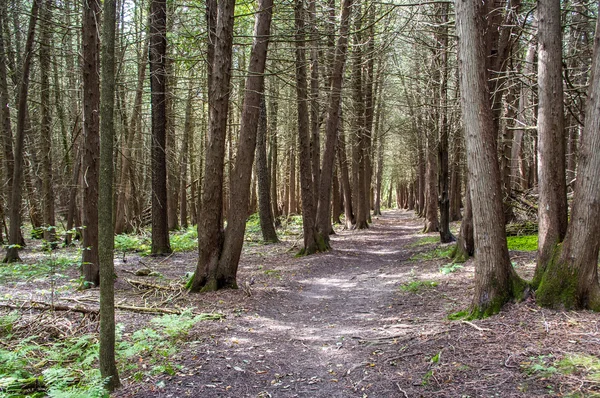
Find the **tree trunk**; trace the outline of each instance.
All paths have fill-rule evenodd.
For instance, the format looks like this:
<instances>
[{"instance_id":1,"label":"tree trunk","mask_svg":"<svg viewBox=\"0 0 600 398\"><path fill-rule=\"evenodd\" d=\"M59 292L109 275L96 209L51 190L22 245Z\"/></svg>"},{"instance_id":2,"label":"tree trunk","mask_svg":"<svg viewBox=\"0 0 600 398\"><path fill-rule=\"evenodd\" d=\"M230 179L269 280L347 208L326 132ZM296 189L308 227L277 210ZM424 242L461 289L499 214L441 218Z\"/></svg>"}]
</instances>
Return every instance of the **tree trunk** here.
<instances>
[{"instance_id":1,"label":"tree trunk","mask_svg":"<svg viewBox=\"0 0 600 398\"><path fill-rule=\"evenodd\" d=\"M459 65L461 104L464 119L466 148L469 173L469 190L472 201L474 233L476 250L475 289L472 305L471 317L484 317L498 312L504 303L510 300L523 298L527 285L517 275L510 262L504 229L500 174L497 155L497 132L488 94L484 37L485 25L485 6L476 0L461 0L456 3Z\"/></svg>"},{"instance_id":2,"label":"tree trunk","mask_svg":"<svg viewBox=\"0 0 600 398\"><path fill-rule=\"evenodd\" d=\"M167 183L166 136L167 132L166 73L166 60L167 50L166 31L167 9L166 0L152 0L150 5L149 40L149 55L151 90L152 137L151 144L152 190L152 238L151 251L152 255L161 255L171 253L168 230Z\"/></svg>"},{"instance_id":3,"label":"tree trunk","mask_svg":"<svg viewBox=\"0 0 600 398\"><path fill-rule=\"evenodd\" d=\"M343 128L343 123L339 123L339 131L337 149L337 153L338 165L340 172L344 202L345 225L347 229L352 229L355 220L354 217L352 195L346 152L345 136Z\"/></svg>"},{"instance_id":4,"label":"tree trunk","mask_svg":"<svg viewBox=\"0 0 600 398\"><path fill-rule=\"evenodd\" d=\"M29 85L29 79L35 32L36 23L38 18L39 0L33 0L25 49L25 56L22 69L22 77L19 88L17 116L17 126L14 151L14 165L12 181L12 195L10 205L10 219L9 244L4 262L15 262L20 261L18 250L21 240L20 228L21 218L22 183L24 154L25 122L27 111L27 101Z\"/></svg>"},{"instance_id":5,"label":"tree trunk","mask_svg":"<svg viewBox=\"0 0 600 398\"><path fill-rule=\"evenodd\" d=\"M187 230L188 224L187 195L189 159L189 143L193 135L193 115L192 102L193 94L192 81L190 78L190 87L188 91L188 96L186 102L186 106L184 128L184 134L183 136L179 162L180 170L179 188L180 192L179 196L180 202L179 208L180 214L181 227Z\"/></svg>"},{"instance_id":6,"label":"tree trunk","mask_svg":"<svg viewBox=\"0 0 600 398\"><path fill-rule=\"evenodd\" d=\"M56 236L55 221L54 183L52 169L52 118L50 108L50 87L49 74L51 70L50 63L50 43L52 43L51 19L52 17L52 0L46 0L41 11L44 21L41 27L39 56L40 60L40 98L41 118L40 133L41 137L40 142L40 150L42 158L42 188L44 239L51 247L55 247Z\"/></svg>"},{"instance_id":7,"label":"tree trunk","mask_svg":"<svg viewBox=\"0 0 600 398\"><path fill-rule=\"evenodd\" d=\"M452 254L452 261L455 263L463 263L473 256L475 252L473 229L473 217L471 201L468 183L466 185L464 215L463 215L457 243Z\"/></svg>"},{"instance_id":8,"label":"tree trunk","mask_svg":"<svg viewBox=\"0 0 600 398\"><path fill-rule=\"evenodd\" d=\"M272 214L276 221L278 216L279 218L280 212L278 204L277 185L277 172L279 167L278 158L278 134L277 130L278 122L278 103L277 96L279 95L278 84L278 78L272 78L273 86L269 109L269 115L268 119L270 143L269 149L270 169L270 195Z\"/></svg>"},{"instance_id":9,"label":"tree trunk","mask_svg":"<svg viewBox=\"0 0 600 398\"><path fill-rule=\"evenodd\" d=\"M335 158L335 151L338 140L338 133L341 104L341 93L343 81L343 73L346 59L346 55L348 43L348 34L350 14L352 0L344 0L342 6L340 32L340 36L337 44L333 69L331 79L331 91L329 99L328 112L328 116L326 124L326 139L321 170L318 204L317 226L325 247L329 248L329 233L331 229L330 204L331 192Z\"/></svg>"},{"instance_id":10,"label":"tree trunk","mask_svg":"<svg viewBox=\"0 0 600 398\"><path fill-rule=\"evenodd\" d=\"M193 291L212 291L224 286L225 282L219 274L218 265L223 243L223 196L225 147L229 106L233 32L235 0L224 0L219 2L217 16L214 43L214 60L211 66L212 73L209 77L209 101L208 142L205 151L204 175L202 181L202 190L201 211L198 224L199 256L197 267L189 289ZM213 10L208 10L211 15Z\"/></svg>"},{"instance_id":11,"label":"tree trunk","mask_svg":"<svg viewBox=\"0 0 600 398\"><path fill-rule=\"evenodd\" d=\"M556 245L562 241L565 235L567 227L567 207L565 165L565 147L562 70L561 13L559 0L540 2L538 9L538 117L537 121L538 135L538 169L539 195L538 218L539 227L537 264L533 282L534 288L538 285L545 268L553 255Z\"/></svg>"},{"instance_id":12,"label":"tree trunk","mask_svg":"<svg viewBox=\"0 0 600 398\"><path fill-rule=\"evenodd\" d=\"M265 242L275 243L279 241L275 230L271 205L269 178L269 171L267 167L267 154L266 150L267 122L266 107L264 95L261 95L260 104L260 112L258 124L256 143L256 174L258 182L258 209L262 235Z\"/></svg>"},{"instance_id":13,"label":"tree trunk","mask_svg":"<svg viewBox=\"0 0 600 398\"><path fill-rule=\"evenodd\" d=\"M115 0L104 0L103 15L102 56L102 85L100 115L101 126L99 182L102 189L99 194L98 209L99 220L98 227L100 282L100 324L99 365L102 379L106 381L106 387L109 391L113 391L121 385L116 365L115 354L115 324L114 301L114 283L115 279L114 258L113 192L114 156L114 139L115 135L114 120L115 74L115 55L116 7Z\"/></svg>"},{"instance_id":14,"label":"tree trunk","mask_svg":"<svg viewBox=\"0 0 600 398\"><path fill-rule=\"evenodd\" d=\"M304 246L300 253L308 255L327 249L324 242L318 239L316 220L316 204L314 200L313 189L312 165L310 143L310 133L308 103L308 94L305 49L305 30L303 0L295 0L295 14L296 80L298 131L298 138L301 194L303 223Z\"/></svg>"},{"instance_id":15,"label":"tree trunk","mask_svg":"<svg viewBox=\"0 0 600 398\"><path fill-rule=\"evenodd\" d=\"M99 287L98 242L98 185L99 121L100 99L99 64L99 39L98 35L100 14L99 2L93 0L85 0L83 6L82 62L83 66L83 128L84 136L82 166L83 182L83 239L82 264L84 280L84 287Z\"/></svg>"},{"instance_id":16,"label":"tree trunk","mask_svg":"<svg viewBox=\"0 0 600 398\"><path fill-rule=\"evenodd\" d=\"M600 312L600 287L598 283L598 255L600 248L600 180L600 110L600 19L596 25L596 36L594 40L593 62L585 114L586 122L581 140L577 178L570 222L562 245L556 244L553 249L551 258L546 264L545 270L536 293L536 300L542 306L560 309L589 309Z\"/></svg>"}]
</instances>

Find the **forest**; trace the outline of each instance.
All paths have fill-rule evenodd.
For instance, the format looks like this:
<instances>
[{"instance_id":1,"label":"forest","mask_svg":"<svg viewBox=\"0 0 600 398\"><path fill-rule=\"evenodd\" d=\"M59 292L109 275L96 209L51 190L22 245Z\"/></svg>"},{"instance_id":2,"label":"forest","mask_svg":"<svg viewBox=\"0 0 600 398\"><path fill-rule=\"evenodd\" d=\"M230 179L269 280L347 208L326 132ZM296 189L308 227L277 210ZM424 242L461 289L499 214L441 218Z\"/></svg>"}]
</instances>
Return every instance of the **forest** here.
<instances>
[{"instance_id":1,"label":"forest","mask_svg":"<svg viewBox=\"0 0 600 398\"><path fill-rule=\"evenodd\" d=\"M480 397L600 397L600 355L598 258L600 249L600 23L597 3L586 0L422 0L285 0L0 0L0 241L4 251L0 269L0 397Z\"/></svg>"}]
</instances>

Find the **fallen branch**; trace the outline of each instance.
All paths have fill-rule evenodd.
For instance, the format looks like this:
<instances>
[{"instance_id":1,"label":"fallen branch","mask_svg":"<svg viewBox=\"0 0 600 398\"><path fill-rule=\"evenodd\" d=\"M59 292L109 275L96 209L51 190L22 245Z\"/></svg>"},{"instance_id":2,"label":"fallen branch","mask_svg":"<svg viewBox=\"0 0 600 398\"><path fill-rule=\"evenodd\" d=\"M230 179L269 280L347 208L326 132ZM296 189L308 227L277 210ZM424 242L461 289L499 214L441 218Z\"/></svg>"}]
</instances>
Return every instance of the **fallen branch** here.
<instances>
[{"instance_id":1,"label":"fallen branch","mask_svg":"<svg viewBox=\"0 0 600 398\"><path fill-rule=\"evenodd\" d=\"M8 303L0 303L0 307L1 307L19 310L42 310L63 311L67 311L80 313L87 314L92 314L96 315L100 312L96 309L93 309L81 306L72 306L57 304L52 304L44 302L35 301L31 301L30 304L23 302L19 305L12 304Z\"/></svg>"},{"instance_id":2,"label":"fallen branch","mask_svg":"<svg viewBox=\"0 0 600 398\"><path fill-rule=\"evenodd\" d=\"M464 320L460 321L480 331L491 331L491 329L486 328L482 328L476 325L471 322Z\"/></svg>"},{"instance_id":3,"label":"fallen branch","mask_svg":"<svg viewBox=\"0 0 600 398\"><path fill-rule=\"evenodd\" d=\"M141 288L145 288L161 290L177 290L177 288L170 286L160 285L138 280L129 279L125 279L126 282L135 287Z\"/></svg>"}]
</instances>

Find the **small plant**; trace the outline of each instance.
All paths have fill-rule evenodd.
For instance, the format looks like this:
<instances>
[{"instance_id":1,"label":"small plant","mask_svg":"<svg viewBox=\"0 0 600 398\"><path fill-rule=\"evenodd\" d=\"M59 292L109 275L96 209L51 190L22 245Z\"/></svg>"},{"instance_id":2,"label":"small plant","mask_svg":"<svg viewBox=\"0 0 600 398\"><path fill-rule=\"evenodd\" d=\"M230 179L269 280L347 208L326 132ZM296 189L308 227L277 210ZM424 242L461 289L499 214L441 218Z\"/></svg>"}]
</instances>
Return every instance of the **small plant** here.
<instances>
[{"instance_id":1,"label":"small plant","mask_svg":"<svg viewBox=\"0 0 600 398\"><path fill-rule=\"evenodd\" d=\"M282 278L281 273L279 270L271 269L269 269L264 271L265 275L274 277L275 278L280 279Z\"/></svg>"},{"instance_id":2,"label":"small plant","mask_svg":"<svg viewBox=\"0 0 600 398\"><path fill-rule=\"evenodd\" d=\"M425 289L434 288L438 286L438 282L425 280L417 280L408 282L400 286L400 289L403 291L413 293L417 293Z\"/></svg>"},{"instance_id":3,"label":"small plant","mask_svg":"<svg viewBox=\"0 0 600 398\"><path fill-rule=\"evenodd\" d=\"M527 235L523 236L508 236L507 241L508 249L518 251L536 251L538 248L538 235Z\"/></svg>"},{"instance_id":4,"label":"small plant","mask_svg":"<svg viewBox=\"0 0 600 398\"><path fill-rule=\"evenodd\" d=\"M453 313L449 314L447 317L448 320L459 320L466 319L469 317L470 313L470 311L466 309Z\"/></svg>"},{"instance_id":5,"label":"small plant","mask_svg":"<svg viewBox=\"0 0 600 398\"><path fill-rule=\"evenodd\" d=\"M439 270L443 275L447 275L448 274L453 273L463 268L465 268L461 265L456 263L447 263L449 264L442 265Z\"/></svg>"},{"instance_id":6,"label":"small plant","mask_svg":"<svg viewBox=\"0 0 600 398\"><path fill-rule=\"evenodd\" d=\"M553 354L548 355L544 355L534 356L529 357L529 360L522 363L521 366L526 373L530 375L536 375L540 377L546 378L551 376L559 370L553 365Z\"/></svg>"},{"instance_id":7,"label":"small plant","mask_svg":"<svg viewBox=\"0 0 600 398\"><path fill-rule=\"evenodd\" d=\"M164 334L172 339L181 339L187 336L190 329L197 323L204 320L219 320L223 318L223 315L219 314L202 314L194 316L190 310L186 310L180 314L169 314L154 318L150 322L161 327Z\"/></svg>"}]
</instances>

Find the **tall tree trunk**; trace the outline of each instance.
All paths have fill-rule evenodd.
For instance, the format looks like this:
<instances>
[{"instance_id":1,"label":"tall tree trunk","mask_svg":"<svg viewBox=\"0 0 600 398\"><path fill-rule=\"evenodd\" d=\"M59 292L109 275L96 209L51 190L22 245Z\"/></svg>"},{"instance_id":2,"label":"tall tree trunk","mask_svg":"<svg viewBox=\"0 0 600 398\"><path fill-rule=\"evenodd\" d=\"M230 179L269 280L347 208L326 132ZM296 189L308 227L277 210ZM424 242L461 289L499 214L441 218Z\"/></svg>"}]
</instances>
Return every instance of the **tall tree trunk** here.
<instances>
[{"instance_id":1,"label":"tall tree trunk","mask_svg":"<svg viewBox=\"0 0 600 398\"><path fill-rule=\"evenodd\" d=\"M581 140L577 178L570 222L562 245L555 244L536 293L536 300L542 306L560 309L576 309L585 308L600 312L600 286L598 282L598 255L600 248L600 183L600 112L600 19L596 25L596 33L590 82L586 107L586 122Z\"/></svg>"},{"instance_id":2,"label":"tall tree trunk","mask_svg":"<svg viewBox=\"0 0 600 398\"><path fill-rule=\"evenodd\" d=\"M310 51L310 130L311 141L310 143L312 166L313 190L315 207L319 202L320 175L321 171L320 166L320 127L319 119L320 115L319 92L319 38L316 12L316 0L308 0L309 37L311 42ZM327 202L327 214L329 214L329 202Z\"/></svg>"},{"instance_id":3,"label":"tall tree trunk","mask_svg":"<svg viewBox=\"0 0 600 398\"><path fill-rule=\"evenodd\" d=\"M46 0L40 13L43 15L44 22L41 27L41 39L39 55L40 61L40 97L41 119L40 131L41 135L40 144L40 148L42 159L42 188L43 208L44 240L54 248L56 239L55 220L54 183L52 169L52 119L50 107L50 82L49 74L51 70L50 63L50 43L52 43L51 18L52 20L52 0Z\"/></svg>"},{"instance_id":4,"label":"tall tree trunk","mask_svg":"<svg viewBox=\"0 0 600 398\"><path fill-rule=\"evenodd\" d=\"M504 229L500 174L497 155L497 130L494 126L494 119L488 94L484 37L485 25L485 6L476 0L459 0L456 5L457 25L460 87L461 93L461 107L464 119L466 148L469 173L469 189L472 201L474 233L476 252L475 285L471 316L480 317L497 313L505 302L522 298L527 285L517 275L510 262Z\"/></svg>"},{"instance_id":5,"label":"tall tree trunk","mask_svg":"<svg viewBox=\"0 0 600 398\"><path fill-rule=\"evenodd\" d=\"M304 246L300 253L307 255L327 249L324 243L318 239L316 220L316 205L313 193L312 165L310 143L310 133L308 103L308 93L305 48L305 12L303 6L303 0L295 0L295 14L296 68L296 90L297 98L298 138L301 194L303 223Z\"/></svg>"},{"instance_id":6,"label":"tall tree trunk","mask_svg":"<svg viewBox=\"0 0 600 398\"><path fill-rule=\"evenodd\" d=\"M441 17L441 24L438 41L439 42L441 77L439 91L440 102L438 160L438 187L439 197L438 202L440 213L440 222L439 229L441 243L447 243L455 240L450 230L449 168L448 150L449 134L449 127L447 109L448 55L448 4L439 4L439 10Z\"/></svg>"},{"instance_id":7,"label":"tall tree trunk","mask_svg":"<svg viewBox=\"0 0 600 398\"><path fill-rule=\"evenodd\" d=\"M167 132L166 97L166 58L167 52L166 29L167 9L166 0L152 0L150 7L150 19L149 28L150 32L149 45L149 57L151 86L152 120L151 158L152 172L152 235L151 254L160 255L171 253L168 230L167 183L166 136Z\"/></svg>"},{"instance_id":8,"label":"tall tree trunk","mask_svg":"<svg viewBox=\"0 0 600 398\"><path fill-rule=\"evenodd\" d=\"M334 63L331 80L331 90L328 108L328 116L326 124L326 139L321 170L320 183L318 199L317 227L325 246L329 249L329 233L331 228L330 205L331 192L335 158L335 151L338 140L338 133L341 104L341 93L343 81L343 73L345 64L348 41L348 34L350 14L352 4L352 0L344 0L342 4L340 32L340 36L337 44Z\"/></svg>"},{"instance_id":9,"label":"tall tree trunk","mask_svg":"<svg viewBox=\"0 0 600 398\"><path fill-rule=\"evenodd\" d=\"M256 175L258 182L258 210L262 235L265 242L275 243L279 241L276 233L271 206L269 175L269 171L267 165L266 141L267 137L267 122L266 107L264 95L261 95L260 104L260 114L258 124L256 143Z\"/></svg>"},{"instance_id":10,"label":"tall tree trunk","mask_svg":"<svg viewBox=\"0 0 600 398\"><path fill-rule=\"evenodd\" d=\"M475 252L473 230L473 214L469 187L467 181L465 192L465 200L464 215L463 215L457 243L452 254L452 261L455 263L462 263L467 261Z\"/></svg>"},{"instance_id":11,"label":"tall tree trunk","mask_svg":"<svg viewBox=\"0 0 600 398\"><path fill-rule=\"evenodd\" d=\"M275 221L280 214L278 203L277 186L277 172L279 167L278 158L278 134L277 130L278 122L278 101L277 96L279 95L278 82L278 78L271 79L273 83L272 93L269 108L269 115L268 120L270 143L269 147L270 175L270 195L272 214L275 219Z\"/></svg>"},{"instance_id":12,"label":"tall tree trunk","mask_svg":"<svg viewBox=\"0 0 600 398\"><path fill-rule=\"evenodd\" d=\"M116 365L115 354L115 323L114 300L114 283L115 279L114 260L113 186L114 158L114 139L115 135L114 118L115 76L115 53L116 7L115 0L104 0L103 15L102 56L102 83L100 115L101 125L99 183L103 187L99 194L98 209L99 222L98 227L100 282L100 337L99 360L101 378L106 381L106 387L109 391L113 391L121 385Z\"/></svg>"},{"instance_id":13,"label":"tall tree trunk","mask_svg":"<svg viewBox=\"0 0 600 398\"><path fill-rule=\"evenodd\" d=\"M461 214L460 210L461 206L461 180L462 176L461 169L461 158L462 152L461 137L459 133L455 132L453 135L453 144L451 168L450 181L450 195L449 193L450 205L449 209L450 215L450 221L457 221L461 219Z\"/></svg>"},{"instance_id":14,"label":"tall tree trunk","mask_svg":"<svg viewBox=\"0 0 600 398\"><path fill-rule=\"evenodd\" d=\"M34 0L32 6L25 49L25 56L22 69L22 77L19 88L17 116L17 125L14 152L14 165L12 181L12 195L10 205L10 219L9 244L4 262L15 262L20 261L18 250L21 240L20 228L21 218L22 185L24 154L25 125L27 110L27 101L29 85L29 79L35 32L37 21L39 5L39 0Z\"/></svg>"},{"instance_id":15,"label":"tall tree trunk","mask_svg":"<svg viewBox=\"0 0 600 398\"><path fill-rule=\"evenodd\" d=\"M100 18L100 6L96 0L84 0L83 9L82 50L83 77L83 128L84 136L82 166L83 176L83 246L87 249L82 251L82 264L84 280L84 287L99 286L98 242L98 174L100 90L99 73L99 40L98 33L99 27L97 23Z\"/></svg>"},{"instance_id":16,"label":"tall tree trunk","mask_svg":"<svg viewBox=\"0 0 600 398\"><path fill-rule=\"evenodd\" d=\"M352 63L352 71L351 78L353 110L354 114L353 121L352 148L352 166L354 199L355 219L355 229L361 229L368 228L368 214L366 178L365 161L365 134L365 101L363 88L362 65L363 61L362 54L363 50L362 35L362 2L358 1L356 4L356 11L354 23L354 45Z\"/></svg>"},{"instance_id":17,"label":"tall tree trunk","mask_svg":"<svg viewBox=\"0 0 600 398\"><path fill-rule=\"evenodd\" d=\"M180 202L180 219L182 228L186 229L188 226L187 193L188 179L188 168L189 144L193 134L193 114L192 104L193 94L192 81L190 78L190 87L188 91L188 96L186 102L186 106L184 128L184 133L182 141L180 164L180 188L180 196L179 194Z\"/></svg>"},{"instance_id":18,"label":"tall tree trunk","mask_svg":"<svg viewBox=\"0 0 600 398\"><path fill-rule=\"evenodd\" d=\"M533 282L534 287L538 285L542 275L548 263L552 258L556 245L562 241L565 235L567 227L567 207L565 165L565 144L562 77L562 44L560 0L540 2L538 9L538 117L537 121L538 133L538 169L539 195L538 218L539 227L537 264Z\"/></svg>"}]
</instances>

